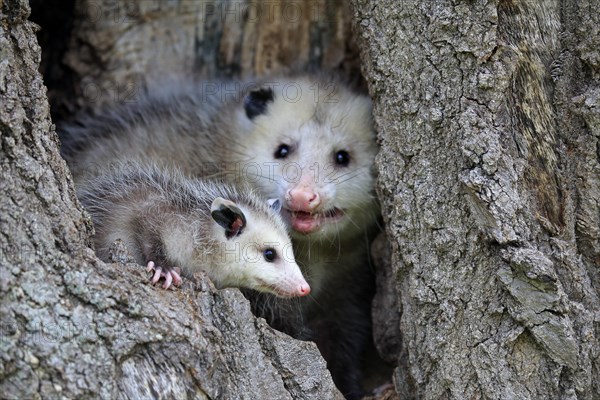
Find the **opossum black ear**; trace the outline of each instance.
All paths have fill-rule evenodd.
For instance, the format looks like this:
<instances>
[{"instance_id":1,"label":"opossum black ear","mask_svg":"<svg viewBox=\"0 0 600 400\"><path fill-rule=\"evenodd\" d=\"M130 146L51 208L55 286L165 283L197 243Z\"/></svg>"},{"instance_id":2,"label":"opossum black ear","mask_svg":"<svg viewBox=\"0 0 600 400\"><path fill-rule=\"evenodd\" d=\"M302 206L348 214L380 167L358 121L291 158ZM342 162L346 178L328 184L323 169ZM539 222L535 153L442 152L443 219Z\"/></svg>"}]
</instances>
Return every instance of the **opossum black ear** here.
<instances>
[{"instance_id":1,"label":"opossum black ear","mask_svg":"<svg viewBox=\"0 0 600 400\"><path fill-rule=\"evenodd\" d=\"M244 99L244 107L247 117L252 120L257 116L265 113L267 109L268 103L274 101L274 94L272 89L268 88L262 87L249 92Z\"/></svg>"},{"instance_id":2,"label":"opossum black ear","mask_svg":"<svg viewBox=\"0 0 600 400\"><path fill-rule=\"evenodd\" d=\"M238 206L234 202L219 197L214 200L211 206L211 216L219 225L225 229L225 235L227 239L241 234L246 224L246 220L245 216Z\"/></svg>"},{"instance_id":3,"label":"opossum black ear","mask_svg":"<svg viewBox=\"0 0 600 400\"><path fill-rule=\"evenodd\" d=\"M267 203L272 210L276 213L278 213L281 211L282 205L280 200L278 199L271 199L267 200Z\"/></svg>"}]
</instances>

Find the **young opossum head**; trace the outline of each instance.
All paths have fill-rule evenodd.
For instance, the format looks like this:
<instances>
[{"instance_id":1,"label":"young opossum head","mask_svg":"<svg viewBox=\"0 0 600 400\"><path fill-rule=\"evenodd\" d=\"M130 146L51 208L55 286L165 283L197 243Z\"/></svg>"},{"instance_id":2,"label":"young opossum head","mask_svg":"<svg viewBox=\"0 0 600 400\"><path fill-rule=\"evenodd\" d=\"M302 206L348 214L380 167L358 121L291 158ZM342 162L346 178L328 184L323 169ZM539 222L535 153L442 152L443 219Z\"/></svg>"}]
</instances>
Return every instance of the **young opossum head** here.
<instances>
[{"instance_id":1,"label":"young opossum head","mask_svg":"<svg viewBox=\"0 0 600 400\"><path fill-rule=\"evenodd\" d=\"M347 237L364 231L365 227L373 225L377 219L378 207L374 192L374 164L377 148L371 115L371 103L368 97L354 93L344 86L334 81L318 80L312 81L306 78L274 80L249 92L244 99L243 110L238 113L238 122L247 135L243 143L237 151L252 156L250 161L239 166L242 178L258 188L266 197L282 199L283 215L292 228L296 237L306 236L330 240L341 232Z\"/></svg>"},{"instance_id":2,"label":"young opossum head","mask_svg":"<svg viewBox=\"0 0 600 400\"><path fill-rule=\"evenodd\" d=\"M280 200L269 201L269 213L264 209L257 208L257 204L236 203L219 197L214 200L211 206L211 215L215 223L212 228L213 241L212 245L211 264L215 266L210 275L217 287L245 287L274 294L280 297L290 297L305 296L310 293L310 287L304 278L294 258L291 241L279 214Z\"/></svg>"}]
</instances>

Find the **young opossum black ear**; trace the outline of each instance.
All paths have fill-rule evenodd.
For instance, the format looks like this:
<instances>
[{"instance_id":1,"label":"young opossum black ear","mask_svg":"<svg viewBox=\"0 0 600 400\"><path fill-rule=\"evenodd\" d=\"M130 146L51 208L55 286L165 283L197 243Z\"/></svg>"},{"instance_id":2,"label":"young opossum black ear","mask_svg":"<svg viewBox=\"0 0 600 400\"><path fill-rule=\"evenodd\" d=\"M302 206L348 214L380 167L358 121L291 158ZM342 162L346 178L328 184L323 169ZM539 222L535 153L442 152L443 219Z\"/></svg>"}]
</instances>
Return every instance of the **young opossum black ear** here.
<instances>
[{"instance_id":1,"label":"young opossum black ear","mask_svg":"<svg viewBox=\"0 0 600 400\"><path fill-rule=\"evenodd\" d=\"M265 113L267 109L268 103L274 101L274 94L272 89L263 87L249 92L244 99L244 107L247 117L252 120L257 116Z\"/></svg>"},{"instance_id":2,"label":"young opossum black ear","mask_svg":"<svg viewBox=\"0 0 600 400\"><path fill-rule=\"evenodd\" d=\"M243 213L234 202L219 197L214 200L211 206L211 216L217 223L225 229L225 235L227 239L241 234L246 224L246 219Z\"/></svg>"},{"instance_id":3,"label":"young opossum black ear","mask_svg":"<svg viewBox=\"0 0 600 400\"><path fill-rule=\"evenodd\" d=\"M278 199L271 199L267 200L267 203L272 210L276 213L278 213L281 211L282 205L281 201Z\"/></svg>"}]
</instances>

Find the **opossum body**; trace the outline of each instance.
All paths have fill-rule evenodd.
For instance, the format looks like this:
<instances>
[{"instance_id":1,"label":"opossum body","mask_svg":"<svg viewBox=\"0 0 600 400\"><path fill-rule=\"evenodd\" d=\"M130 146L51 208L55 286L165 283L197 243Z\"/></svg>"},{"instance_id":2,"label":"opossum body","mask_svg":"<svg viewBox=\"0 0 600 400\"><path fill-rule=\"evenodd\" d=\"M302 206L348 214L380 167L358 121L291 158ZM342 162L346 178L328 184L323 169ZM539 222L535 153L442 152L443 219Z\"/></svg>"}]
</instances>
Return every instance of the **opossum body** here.
<instances>
[{"instance_id":1,"label":"opossum body","mask_svg":"<svg viewBox=\"0 0 600 400\"><path fill-rule=\"evenodd\" d=\"M285 225L278 214L279 203L275 201L269 205L250 191L239 191L231 185L188 178L169 169L129 164L120 169L103 170L97 177L77 184L78 197L92 217L96 231L94 239L99 258L108 259L108 247L117 239L123 240L138 263L145 265L154 270L153 284L164 276L166 288L181 281L178 270L188 273L198 270L204 270L217 287L244 287L285 297L305 296L311 291L294 259L290 239Z\"/></svg>"},{"instance_id":2,"label":"opossum body","mask_svg":"<svg viewBox=\"0 0 600 400\"><path fill-rule=\"evenodd\" d=\"M82 127L72 125L62 131L65 158L80 171L93 171L94 166L133 160L141 162L148 158L163 165L176 165L191 176L216 174L230 181L245 182L254 187L265 198L279 199L283 205L282 216L292 230L295 256L312 288L312 298L288 304L252 295L254 309L274 326L296 337L317 341L339 388L349 398L360 397L360 360L363 347L370 338L370 303L374 288L368 253L369 243L378 231L379 208L374 191L374 161L377 149L370 111L370 100L349 90L343 85L327 78L298 77L272 80L247 86L234 82L219 82L212 84L178 84L151 91L135 105L109 111L97 117L79 120ZM235 96L236 87L244 96Z\"/></svg>"}]
</instances>

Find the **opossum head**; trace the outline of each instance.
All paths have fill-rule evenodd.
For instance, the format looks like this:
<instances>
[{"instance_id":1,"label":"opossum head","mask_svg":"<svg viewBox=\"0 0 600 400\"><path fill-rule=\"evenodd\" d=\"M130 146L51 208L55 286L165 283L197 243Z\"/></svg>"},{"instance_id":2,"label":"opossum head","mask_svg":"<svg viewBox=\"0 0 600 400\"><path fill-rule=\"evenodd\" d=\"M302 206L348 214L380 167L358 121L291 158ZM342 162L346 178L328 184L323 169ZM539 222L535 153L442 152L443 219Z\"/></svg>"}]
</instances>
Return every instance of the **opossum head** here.
<instances>
[{"instance_id":1,"label":"opossum head","mask_svg":"<svg viewBox=\"0 0 600 400\"><path fill-rule=\"evenodd\" d=\"M292 228L295 236L301 237L307 235L314 238L331 239L343 231L346 236L361 232L377 220L378 206L374 192L374 161L377 150L376 140L371 117L371 103L368 97L354 93L341 84L321 80L311 81L306 78L292 80L278 80L250 91L244 99L243 112L238 113L238 121L247 133L247 139L238 151L249 155L250 162L242 163L240 170L243 179L259 189L264 196L279 198L283 205L283 215Z\"/></svg>"},{"instance_id":2,"label":"opossum head","mask_svg":"<svg viewBox=\"0 0 600 400\"><path fill-rule=\"evenodd\" d=\"M310 288L294 258L291 240L279 215L279 201L271 202L268 214L264 208L257 208L255 204L243 204L216 197L211 206L211 215L214 221L212 229L213 243L212 263L217 266L211 276L218 287L232 286L249 288L264 292L269 292L281 297L307 296L310 292Z\"/></svg>"}]
</instances>

